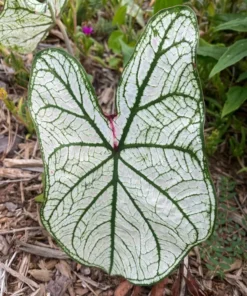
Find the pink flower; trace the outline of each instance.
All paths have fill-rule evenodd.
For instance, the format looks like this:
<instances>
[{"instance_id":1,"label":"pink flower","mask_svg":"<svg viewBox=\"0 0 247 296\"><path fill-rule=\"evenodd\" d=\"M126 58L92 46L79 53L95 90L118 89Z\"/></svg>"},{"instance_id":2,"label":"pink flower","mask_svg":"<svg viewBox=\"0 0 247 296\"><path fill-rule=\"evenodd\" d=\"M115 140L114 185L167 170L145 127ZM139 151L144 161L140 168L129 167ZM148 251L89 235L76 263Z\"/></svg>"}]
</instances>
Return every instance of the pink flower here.
<instances>
[{"instance_id":1,"label":"pink flower","mask_svg":"<svg viewBox=\"0 0 247 296\"><path fill-rule=\"evenodd\" d=\"M83 26L82 28L82 32L86 35L91 36L89 35L93 34L94 31L92 27L90 26Z\"/></svg>"}]
</instances>

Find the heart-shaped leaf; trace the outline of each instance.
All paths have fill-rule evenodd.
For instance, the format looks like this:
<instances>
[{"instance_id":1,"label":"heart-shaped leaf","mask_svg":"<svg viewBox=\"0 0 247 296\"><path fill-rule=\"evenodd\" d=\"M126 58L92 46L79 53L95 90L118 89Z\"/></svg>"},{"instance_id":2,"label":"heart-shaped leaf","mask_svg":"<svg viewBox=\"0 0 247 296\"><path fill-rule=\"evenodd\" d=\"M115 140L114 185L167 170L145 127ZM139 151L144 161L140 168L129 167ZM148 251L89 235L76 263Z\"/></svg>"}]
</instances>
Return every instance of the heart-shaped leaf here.
<instances>
[{"instance_id":1,"label":"heart-shaped leaf","mask_svg":"<svg viewBox=\"0 0 247 296\"><path fill-rule=\"evenodd\" d=\"M118 90L116 99L118 114L108 117L103 115L86 74L79 62L62 50L51 49L40 52L35 58L29 90L30 110L36 125L43 155L46 180L45 196L46 200L42 210L42 222L66 253L82 264L101 267L109 273L121 275L133 283L147 285L158 281L168 275L191 248L208 237L212 232L215 216L215 203L214 192L203 151L203 135L204 113L202 96L198 74L194 67L198 35L195 15L188 7L175 7L161 12L152 18L136 47L135 51L124 72Z\"/></svg>"},{"instance_id":2,"label":"heart-shaped leaf","mask_svg":"<svg viewBox=\"0 0 247 296\"><path fill-rule=\"evenodd\" d=\"M0 16L0 44L17 51L21 53L28 53L33 51L41 40L45 38L49 30L54 24L48 4L49 2L55 15L59 15L60 12L66 1L67 0L48 0L42 3L36 0L6 0L5 2L4 9Z\"/></svg>"}]
</instances>

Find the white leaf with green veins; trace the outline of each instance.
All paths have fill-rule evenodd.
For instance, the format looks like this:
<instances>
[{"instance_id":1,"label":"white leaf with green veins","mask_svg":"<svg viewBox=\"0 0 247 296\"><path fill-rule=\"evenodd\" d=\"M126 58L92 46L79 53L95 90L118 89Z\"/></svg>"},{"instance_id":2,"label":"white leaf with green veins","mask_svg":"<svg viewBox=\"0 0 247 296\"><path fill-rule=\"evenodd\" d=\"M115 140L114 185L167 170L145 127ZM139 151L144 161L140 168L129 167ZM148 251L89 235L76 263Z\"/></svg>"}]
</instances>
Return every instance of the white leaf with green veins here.
<instances>
[{"instance_id":1,"label":"white leaf with green veins","mask_svg":"<svg viewBox=\"0 0 247 296\"><path fill-rule=\"evenodd\" d=\"M64 51L51 49L39 53L35 58L29 90L29 100L31 113L36 125L42 151L46 178L45 203L42 209L42 220L45 227L53 236L66 253L82 264L99 267L111 274L121 275L135 284L151 284L160 280L170 273L191 248L209 237L212 232L215 218L215 202L214 191L205 158L203 154L204 144L203 136L204 110L202 95L198 74L194 66L198 34L195 14L188 8L182 6L162 11L150 20L124 72L118 89L116 101L118 110L118 116L107 117L102 114L95 95L84 71L79 63Z\"/></svg>"},{"instance_id":2,"label":"white leaf with green veins","mask_svg":"<svg viewBox=\"0 0 247 296\"><path fill-rule=\"evenodd\" d=\"M36 48L38 43L43 39L44 39L48 32L51 27L54 26L50 11L48 8L47 2L41 3L35 0L6 0L5 2L4 9L0 16L0 44L1 44L9 48L20 52L21 53L27 53L31 52ZM58 3L57 0L51 0L52 7L56 7L56 13L59 14L61 9L67 0L60 0Z\"/></svg>"}]
</instances>

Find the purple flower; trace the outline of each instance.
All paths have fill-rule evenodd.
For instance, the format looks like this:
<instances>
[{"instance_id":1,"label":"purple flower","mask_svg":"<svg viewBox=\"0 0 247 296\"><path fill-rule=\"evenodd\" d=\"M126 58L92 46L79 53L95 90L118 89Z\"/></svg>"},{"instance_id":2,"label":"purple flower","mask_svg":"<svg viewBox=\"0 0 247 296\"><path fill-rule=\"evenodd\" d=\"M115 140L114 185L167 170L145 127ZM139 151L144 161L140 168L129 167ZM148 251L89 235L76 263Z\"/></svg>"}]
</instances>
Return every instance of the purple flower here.
<instances>
[{"instance_id":1,"label":"purple flower","mask_svg":"<svg viewBox=\"0 0 247 296\"><path fill-rule=\"evenodd\" d=\"M94 31L92 27L90 26L83 26L82 28L82 32L86 35L90 36Z\"/></svg>"}]
</instances>

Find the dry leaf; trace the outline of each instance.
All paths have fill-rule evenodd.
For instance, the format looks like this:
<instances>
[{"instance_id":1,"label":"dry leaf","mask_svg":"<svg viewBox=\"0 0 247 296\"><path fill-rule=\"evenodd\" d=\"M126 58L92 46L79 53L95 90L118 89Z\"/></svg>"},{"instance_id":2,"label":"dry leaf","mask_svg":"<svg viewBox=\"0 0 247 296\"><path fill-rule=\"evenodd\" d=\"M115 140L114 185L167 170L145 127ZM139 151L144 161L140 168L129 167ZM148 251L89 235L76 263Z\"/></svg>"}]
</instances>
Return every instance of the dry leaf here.
<instances>
[{"instance_id":1,"label":"dry leaf","mask_svg":"<svg viewBox=\"0 0 247 296\"><path fill-rule=\"evenodd\" d=\"M132 289L133 285L134 284L132 284L126 280L121 283L119 285L116 289L114 293L114 296L124 296Z\"/></svg>"},{"instance_id":2,"label":"dry leaf","mask_svg":"<svg viewBox=\"0 0 247 296\"><path fill-rule=\"evenodd\" d=\"M238 259L237 259L229 266L231 267L227 270L224 271L226 272L230 272L241 268L242 264L242 260Z\"/></svg>"},{"instance_id":3,"label":"dry leaf","mask_svg":"<svg viewBox=\"0 0 247 296\"><path fill-rule=\"evenodd\" d=\"M47 261L41 260L38 265L40 268L41 269L46 269L51 270L55 267L58 262L58 260L54 259L52 259Z\"/></svg>"},{"instance_id":4,"label":"dry leaf","mask_svg":"<svg viewBox=\"0 0 247 296\"><path fill-rule=\"evenodd\" d=\"M52 272L48 270L42 269L44 270L37 269L33 269L28 271L31 276L37 280L42 282L46 282L50 281L52 276Z\"/></svg>"}]
</instances>

